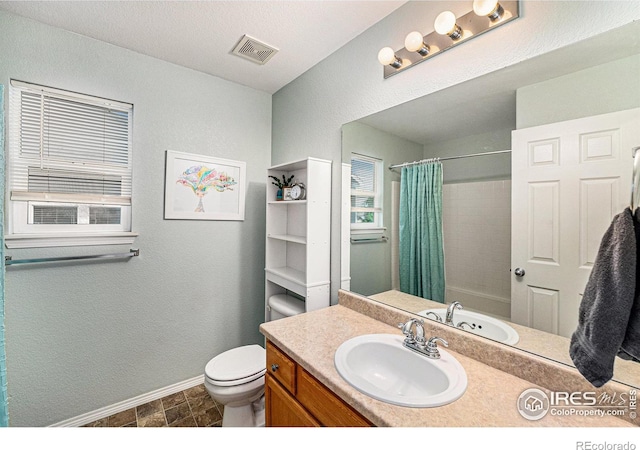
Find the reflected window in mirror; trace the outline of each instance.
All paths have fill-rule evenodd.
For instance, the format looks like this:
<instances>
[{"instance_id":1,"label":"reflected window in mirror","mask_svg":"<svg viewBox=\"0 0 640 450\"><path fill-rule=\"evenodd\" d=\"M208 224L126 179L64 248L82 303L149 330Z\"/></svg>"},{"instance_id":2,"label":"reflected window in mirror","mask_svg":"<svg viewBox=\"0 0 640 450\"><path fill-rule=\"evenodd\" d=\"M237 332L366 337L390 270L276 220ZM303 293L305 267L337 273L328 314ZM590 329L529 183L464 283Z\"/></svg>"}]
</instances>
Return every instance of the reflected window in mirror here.
<instances>
[{"instance_id":1,"label":"reflected window in mirror","mask_svg":"<svg viewBox=\"0 0 640 450\"><path fill-rule=\"evenodd\" d=\"M351 161L351 230L352 234L380 231L384 226L383 221L383 162L379 159L357 154L352 154Z\"/></svg>"}]
</instances>

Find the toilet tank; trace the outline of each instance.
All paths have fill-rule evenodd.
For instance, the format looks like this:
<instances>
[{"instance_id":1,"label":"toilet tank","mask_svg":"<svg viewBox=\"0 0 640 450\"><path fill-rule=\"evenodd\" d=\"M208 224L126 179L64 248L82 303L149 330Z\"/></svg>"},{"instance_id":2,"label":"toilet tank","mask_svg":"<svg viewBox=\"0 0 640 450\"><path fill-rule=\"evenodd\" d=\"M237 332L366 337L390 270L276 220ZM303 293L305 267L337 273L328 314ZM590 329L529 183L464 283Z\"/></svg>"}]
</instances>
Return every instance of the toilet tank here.
<instances>
[{"instance_id":1,"label":"toilet tank","mask_svg":"<svg viewBox=\"0 0 640 450\"><path fill-rule=\"evenodd\" d=\"M268 306L270 313L270 320L277 320L283 318L300 314L305 312L305 304L302 300L286 294L277 294L269 297Z\"/></svg>"}]
</instances>

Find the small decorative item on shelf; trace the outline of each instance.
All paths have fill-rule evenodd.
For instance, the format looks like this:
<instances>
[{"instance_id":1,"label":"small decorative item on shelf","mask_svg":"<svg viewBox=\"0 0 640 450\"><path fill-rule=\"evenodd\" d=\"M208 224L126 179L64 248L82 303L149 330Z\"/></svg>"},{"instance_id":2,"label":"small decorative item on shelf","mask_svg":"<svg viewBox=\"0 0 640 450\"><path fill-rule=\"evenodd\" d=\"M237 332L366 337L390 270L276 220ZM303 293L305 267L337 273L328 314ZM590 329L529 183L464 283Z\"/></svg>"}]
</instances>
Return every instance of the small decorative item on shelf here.
<instances>
[{"instance_id":1,"label":"small decorative item on shelf","mask_svg":"<svg viewBox=\"0 0 640 450\"><path fill-rule=\"evenodd\" d=\"M290 184L295 175L292 175L287 179L283 173L281 181L278 177L269 174L269 178L273 179L272 184L279 188L276 194L276 200L283 200L283 190L290 193ZM288 200L291 200L290 194ZM287 200L287 198L284 199Z\"/></svg>"},{"instance_id":2,"label":"small decorative item on shelf","mask_svg":"<svg viewBox=\"0 0 640 450\"><path fill-rule=\"evenodd\" d=\"M296 182L291 188L290 197L291 195L291 200L304 200L306 197L306 189L303 183L299 182Z\"/></svg>"}]
</instances>

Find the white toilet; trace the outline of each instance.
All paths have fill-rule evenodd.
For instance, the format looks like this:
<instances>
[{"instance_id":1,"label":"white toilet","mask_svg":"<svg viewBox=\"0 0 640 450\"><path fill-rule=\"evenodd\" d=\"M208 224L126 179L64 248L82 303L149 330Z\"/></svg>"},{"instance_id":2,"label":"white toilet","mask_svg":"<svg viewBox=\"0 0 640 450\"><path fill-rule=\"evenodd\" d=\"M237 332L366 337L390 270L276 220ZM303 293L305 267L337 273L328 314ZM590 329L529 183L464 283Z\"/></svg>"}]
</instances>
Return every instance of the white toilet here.
<instances>
[{"instance_id":1,"label":"white toilet","mask_svg":"<svg viewBox=\"0 0 640 450\"><path fill-rule=\"evenodd\" d=\"M259 427L265 425L264 412L264 389L266 366L266 350L259 345L254 344L231 349L216 356L206 364L204 382L206 388L213 400L224 406L222 427ZM306 310L304 302L287 295L282 294L270 297L268 305L270 320L274 320L302 313Z\"/></svg>"},{"instance_id":2,"label":"white toilet","mask_svg":"<svg viewBox=\"0 0 640 450\"><path fill-rule=\"evenodd\" d=\"M270 315L269 320L275 320L296 315L305 312L305 303L289 295L283 294L278 294L269 297L268 305L269 315Z\"/></svg>"}]
</instances>

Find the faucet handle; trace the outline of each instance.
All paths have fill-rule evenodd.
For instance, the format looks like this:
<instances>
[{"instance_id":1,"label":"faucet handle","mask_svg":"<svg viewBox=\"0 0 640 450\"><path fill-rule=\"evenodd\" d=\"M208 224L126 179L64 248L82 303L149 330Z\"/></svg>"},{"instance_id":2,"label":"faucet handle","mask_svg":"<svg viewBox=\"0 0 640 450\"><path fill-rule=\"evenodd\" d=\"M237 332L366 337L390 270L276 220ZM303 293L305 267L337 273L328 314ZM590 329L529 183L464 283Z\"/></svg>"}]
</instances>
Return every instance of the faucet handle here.
<instances>
[{"instance_id":1,"label":"faucet handle","mask_svg":"<svg viewBox=\"0 0 640 450\"><path fill-rule=\"evenodd\" d=\"M456 326L456 328L463 329L465 328L463 328L465 325L469 327L470 330L474 330L476 327L476 325L475 324L471 324L465 321L461 321L463 322L459 322Z\"/></svg>"},{"instance_id":2,"label":"faucet handle","mask_svg":"<svg viewBox=\"0 0 640 450\"><path fill-rule=\"evenodd\" d=\"M440 353L438 349L437 343L439 342L446 347L448 347L448 342L440 337L431 337L427 342L425 350L426 350L426 356L433 359L440 359Z\"/></svg>"},{"instance_id":3,"label":"faucet handle","mask_svg":"<svg viewBox=\"0 0 640 450\"><path fill-rule=\"evenodd\" d=\"M430 315L434 316L434 319L438 322L442 322L442 318L437 314L431 311L427 311L429 312L424 313L424 316L428 318L429 318Z\"/></svg>"}]
</instances>

